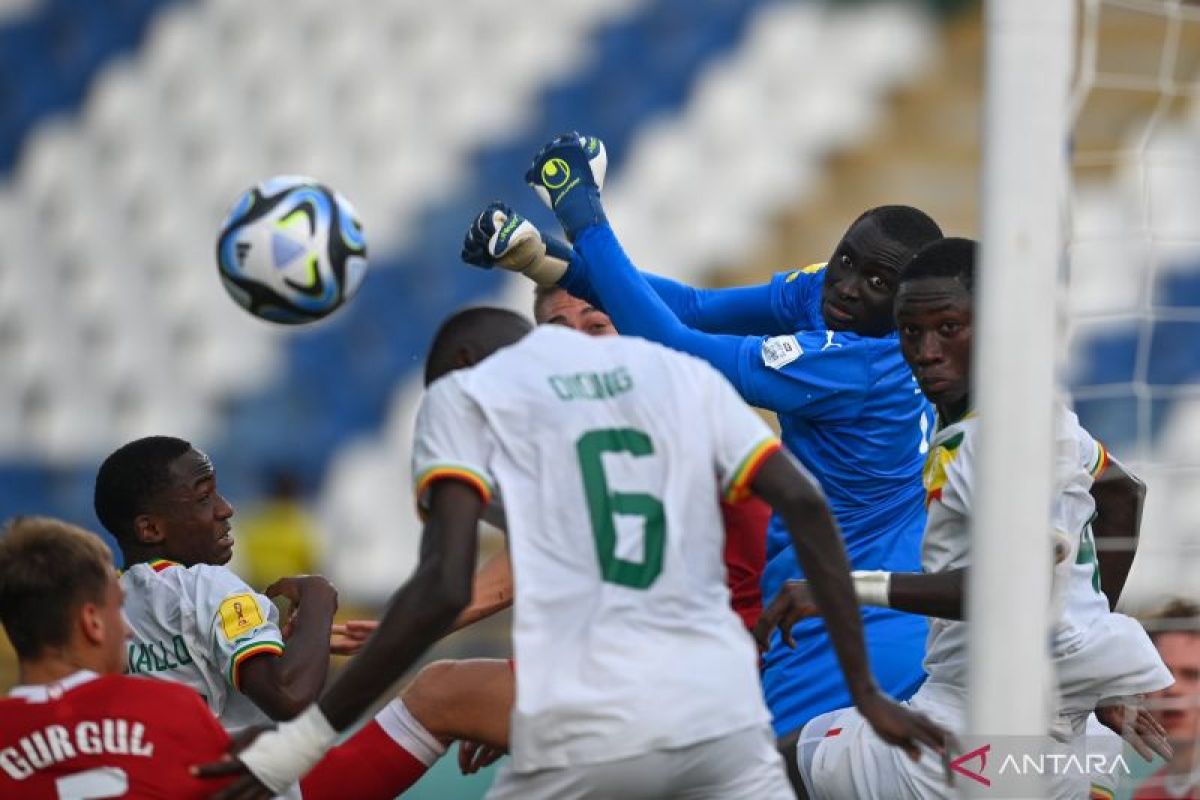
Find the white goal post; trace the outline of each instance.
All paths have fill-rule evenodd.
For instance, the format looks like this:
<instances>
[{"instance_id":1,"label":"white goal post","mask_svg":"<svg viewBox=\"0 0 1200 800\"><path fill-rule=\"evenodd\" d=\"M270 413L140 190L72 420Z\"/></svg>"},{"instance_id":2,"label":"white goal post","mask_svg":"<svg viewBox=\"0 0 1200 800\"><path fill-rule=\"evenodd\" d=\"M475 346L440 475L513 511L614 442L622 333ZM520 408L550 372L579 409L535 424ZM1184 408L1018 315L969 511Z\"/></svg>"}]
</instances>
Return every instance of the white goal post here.
<instances>
[{"instance_id":1,"label":"white goal post","mask_svg":"<svg viewBox=\"0 0 1200 800\"><path fill-rule=\"evenodd\" d=\"M1047 643L1052 554L1048 534L1052 471L1052 414L1058 346L1057 298L1064 248L1064 214L1068 183L1068 102L1075 43L1075 0L988 0L985 13L986 37L981 216L981 265L977 279L972 401L979 415L978 492L972 526L971 575L967 608L970 624L969 681L969 732L990 735L1039 735L1048 730L1050 671Z\"/></svg>"}]
</instances>

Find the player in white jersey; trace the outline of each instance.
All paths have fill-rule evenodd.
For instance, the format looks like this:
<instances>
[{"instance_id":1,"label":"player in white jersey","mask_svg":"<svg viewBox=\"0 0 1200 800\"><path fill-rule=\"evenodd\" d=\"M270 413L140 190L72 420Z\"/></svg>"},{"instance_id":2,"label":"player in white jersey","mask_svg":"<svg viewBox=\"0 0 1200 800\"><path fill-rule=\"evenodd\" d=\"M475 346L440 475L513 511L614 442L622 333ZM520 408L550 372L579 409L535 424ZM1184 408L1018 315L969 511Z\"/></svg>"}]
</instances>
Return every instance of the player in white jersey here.
<instances>
[{"instance_id":1,"label":"player in white jersey","mask_svg":"<svg viewBox=\"0 0 1200 800\"><path fill-rule=\"evenodd\" d=\"M592 338L552 325L532 332L523 317L497 309L471 309L450 319L437 334L426 368L427 394L419 413L413 461L418 499L428 515L418 571L397 594L372 638L315 707L256 741L237 758L253 773L225 796L240 797L289 784L432 642L468 601L478 519L493 500L502 505L515 577L516 700L511 723L512 762L491 790L496 798L687 797L767 799L792 797L773 741L758 681L754 648L729 604L722 563L723 537L717 503L721 492L735 498L753 490L781 511L795 535L797 552L810 576L858 706L880 735L916 756L919 742L941 749L941 730L882 696L871 679L844 551L834 523L818 491L724 379L703 362L635 338ZM206 764L202 774L227 774L241 767Z\"/></svg>"},{"instance_id":2,"label":"player in white jersey","mask_svg":"<svg viewBox=\"0 0 1200 800\"><path fill-rule=\"evenodd\" d=\"M196 690L230 732L294 716L317 696L328 669L329 629L337 603L334 587L318 576L282 579L267 591L289 597L295 609L286 649L275 606L225 567L232 554L231 518L234 510L217 490L212 462L187 442L173 437L155 436L132 441L106 457L97 474L94 500L98 519L117 540L124 557L125 612L135 633L128 648L128 672L185 683Z\"/></svg>"},{"instance_id":3,"label":"player in white jersey","mask_svg":"<svg viewBox=\"0 0 1200 800\"><path fill-rule=\"evenodd\" d=\"M904 270L896 303L902 350L922 390L938 408L940 424L932 439L924 473L929 515L923 542L923 573L872 573L855 575L861 601L931 616L924 666L930 677L908 704L955 731L963 730L966 710L967 630L962 614L973 492L977 421L969 408L972 291L975 243L960 239L948 239L923 247ZM1140 627L1130 618L1111 613L1098 584L1090 527L1095 505L1089 492L1095 472L1106 458L1102 448L1080 427L1074 415L1061 406L1057 410L1052 525L1046 548L1056 550L1054 585L1058 594L1051 644L1061 695L1051 732L1064 742L1082 734L1088 714L1102 702L1147 693L1170 683L1170 678ZM923 798L951 796L940 776L941 765L926 757L915 763L892 757L851 708L818 717L803 729L797 755L808 796L820 798L878 797ZM760 635L777 625L784 631L813 609L805 584L795 583L764 614ZM1134 726L1125 732L1132 738L1162 747L1161 729L1140 713ZM1087 792L1076 778L1055 790L1079 798Z\"/></svg>"}]
</instances>

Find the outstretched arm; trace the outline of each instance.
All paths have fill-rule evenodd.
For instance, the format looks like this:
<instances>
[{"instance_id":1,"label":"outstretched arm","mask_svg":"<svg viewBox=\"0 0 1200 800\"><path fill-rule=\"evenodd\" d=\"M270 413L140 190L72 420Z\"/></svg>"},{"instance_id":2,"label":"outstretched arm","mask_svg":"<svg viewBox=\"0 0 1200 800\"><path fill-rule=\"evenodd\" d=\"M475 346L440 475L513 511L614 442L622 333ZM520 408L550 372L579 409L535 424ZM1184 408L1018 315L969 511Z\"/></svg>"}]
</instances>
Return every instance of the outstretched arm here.
<instances>
[{"instance_id":1,"label":"outstretched arm","mask_svg":"<svg viewBox=\"0 0 1200 800\"><path fill-rule=\"evenodd\" d=\"M698 288L647 272L640 275L683 325L706 332L745 335L772 335L792 332L790 326L779 318L775 309L771 284L716 289ZM577 249L570 258L569 267L558 285L570 293L608 312L590 281L588 263Z\"/></svg>"},{"instance_id":2,"label":"outstretched arm","mask_svg":"<svg viewBox=\"0 0 1200 800\"><path fill-rule=\"evenodd\" d=\"M585 229L576 240L576 250L582 257L571 268L584 270L586 281L595 292L595 296L622 334L641 336L706 360L716 368L744 395L747 388L739 367L744 337L702 333L686 326L650 286L630 261L608 224L598 224Z\"/></svg>"},{"instance_id":3,"label":"outstretched arm","mask_svg":"<svg viewBox=\"0 0 1200 800\"><path fill-rule=\"evenodd\" d=\"M495 614L511 606L513 602L513 580L510 557L506 547L494 555L475 573L471 604L459 614L447 634L460 630ZM331 629L330 652L336 655L355 655L361 650L369 638L378 628L379 622L373 619L356 619L334 624Z\"/></svg>"}]
</instances>

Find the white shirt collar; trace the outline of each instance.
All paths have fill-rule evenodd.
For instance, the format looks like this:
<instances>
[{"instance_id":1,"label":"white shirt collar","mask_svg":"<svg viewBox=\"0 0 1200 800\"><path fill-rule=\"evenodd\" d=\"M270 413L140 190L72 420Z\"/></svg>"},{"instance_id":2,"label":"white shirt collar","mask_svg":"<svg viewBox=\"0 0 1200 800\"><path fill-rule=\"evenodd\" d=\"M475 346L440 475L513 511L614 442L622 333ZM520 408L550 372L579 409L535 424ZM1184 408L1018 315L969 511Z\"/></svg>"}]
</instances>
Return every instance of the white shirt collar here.
<instances>
[{"instance_id":1,"label":"white shirt collar","mask_svg":"<svg viewBox=\"0 0 1200 800\"><path fill-rule=\"evenodd\" d=\"M60 680L45 684L27 685L19 685L12 688L9 693L11 697L23 699L32 703L44 703L61 698L64 693L76 687L99 677L97 673L84 669L76 672Z\"/></svg>"}]
</instances>

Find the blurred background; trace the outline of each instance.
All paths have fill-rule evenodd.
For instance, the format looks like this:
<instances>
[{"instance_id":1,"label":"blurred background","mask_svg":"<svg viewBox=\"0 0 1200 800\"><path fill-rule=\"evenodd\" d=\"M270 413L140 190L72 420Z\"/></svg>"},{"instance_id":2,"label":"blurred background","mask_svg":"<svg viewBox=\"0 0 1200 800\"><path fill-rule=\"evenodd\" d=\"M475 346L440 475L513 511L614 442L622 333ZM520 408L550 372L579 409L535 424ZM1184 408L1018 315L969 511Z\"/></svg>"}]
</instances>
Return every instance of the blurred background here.
<instances>
[{"instance_id":1,"label":"blurred background","mask_svg":"<svg viewBox=\"0 0 1200 800\"><path fill-rule=\"evenodd\" d=\"M977 236L982 22L974 0L871 2L799 0L450 0L340 0L335 9L322 0L0 0L0 517L47 512L100 531L91 507L92 480L103 456L131 438L158 432L184 437L214 457L220 489L237 507L237 569L259 586L287 572L323 571L339 586L346 615L374 613L415 564L419 527L410 496L408 459L421 362L437 322L464 303L501 303L530 313L530 287L459 264L461 234L482 203L504 198L545 227L553 223L521 180L533 151L552 134L577 128L604 138L611 158L606 204L627 249L641 267L706 286L763 281L773 272L825 259L850 221L869 206L898 202L924 208L951 234ZM1077 151L1063 373L1085 425L1150 483L1144 540L1124 602L1133 609L1200 589L1200 483L1200 112L1196 105L1200 23L1196 5L1169 0L1083 1L1074 147ZM311 174L353 201L368 235L371 267L359 296L328 321L295 331L259 322L230 302L216 277L214 235L229 205L247 186L276 173ZM436 656L507 653L505 618L445 641ZM437 797L468 797L478 790L458 782ZM0 687L11 683L11 659L0 655Z\"/></svg>"}]
</instances>

